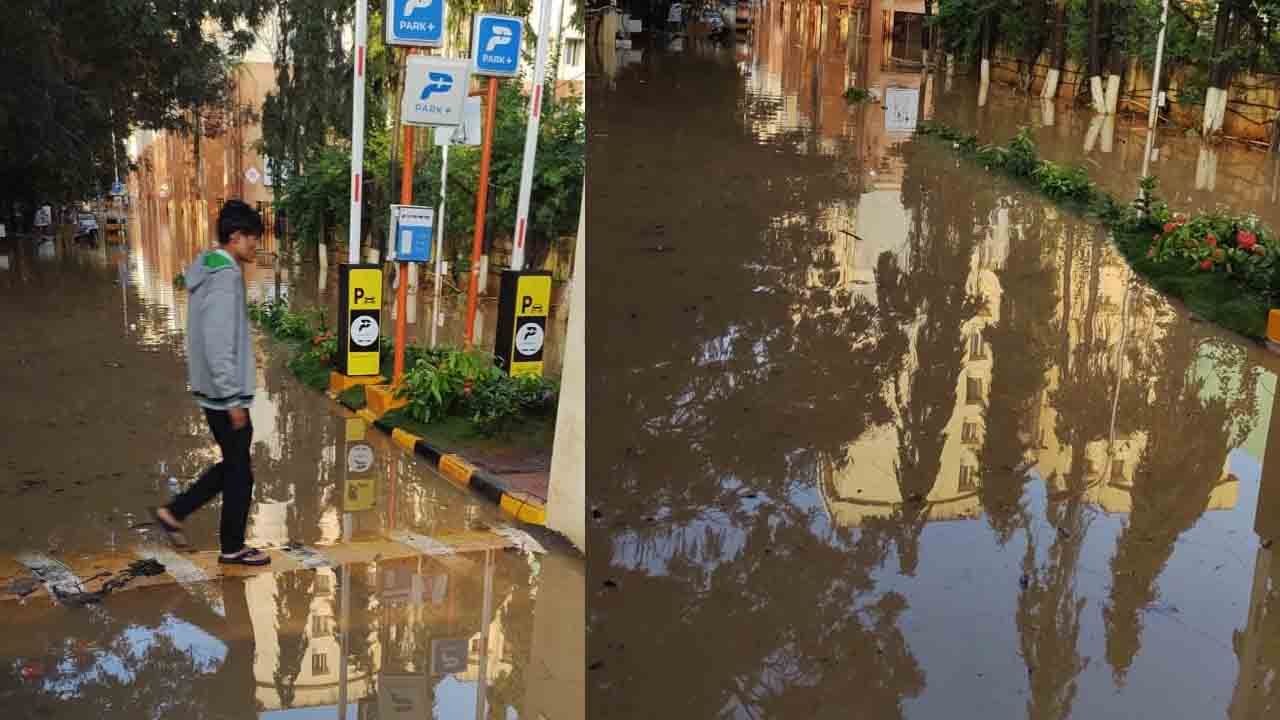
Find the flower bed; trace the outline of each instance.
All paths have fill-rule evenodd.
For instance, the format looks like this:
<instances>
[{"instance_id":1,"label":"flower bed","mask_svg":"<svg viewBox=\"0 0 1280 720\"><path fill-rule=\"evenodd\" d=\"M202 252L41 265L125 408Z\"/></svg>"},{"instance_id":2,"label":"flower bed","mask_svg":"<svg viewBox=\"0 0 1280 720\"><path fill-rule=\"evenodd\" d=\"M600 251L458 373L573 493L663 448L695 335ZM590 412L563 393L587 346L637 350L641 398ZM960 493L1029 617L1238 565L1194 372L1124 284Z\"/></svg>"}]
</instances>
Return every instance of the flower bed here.
<instances>
[{"instance_id":1,"label":"flower bed","mask_svg":"<svg viewBox=\"0 0 1280 720\"><path fill-rule=\"evenodd\" d=\"M1027 183L1064 206L1102 222L1111 231L1114 242L1136 272L1161 291L1184 302L1192 312L1208 320L1255 339L1265 338L1266 317L1280 291L1275 255L1280 239L1254 215L1236 215L1219 211L1189 217L1172 211L1157 195L1155 178L1142 178L1140 198L1132 203L1121 203L1091 182L1085 170L1040 159L1029 130L1025 128L1006 146L980 144L976 136L932 121L921 124L916 133L951 142L954 149L986 167Z\"/></svg>"},{"instance_id":2,"label":"flower bed","mask_svg":"<svg viewBox=\"0 0 1280 720\"><path fill-rule=\"evenodd\" d=\"M509 433L522 424L544 425L549 419L553 427L559 389L555 382L541 377L510 377L495 366L493 356L477 351L465 351L452 348L428 348L412 345L405 348L405 376L399 394L409 401L402 414L418 423L429 425L453 418L461 419L478 436L492 437ZM287 366L304 383L317 389L326 389L338 350L336 336L326 327L323 313L317 310L293 311L282 303L250 304L250 317L274 338L291 345L293 352ZM384 337L381 347L383 367L391 367L394 349L390 340ZM363 404L363 387L361 389L349 399Z\"/></svg>"}]
</instances>

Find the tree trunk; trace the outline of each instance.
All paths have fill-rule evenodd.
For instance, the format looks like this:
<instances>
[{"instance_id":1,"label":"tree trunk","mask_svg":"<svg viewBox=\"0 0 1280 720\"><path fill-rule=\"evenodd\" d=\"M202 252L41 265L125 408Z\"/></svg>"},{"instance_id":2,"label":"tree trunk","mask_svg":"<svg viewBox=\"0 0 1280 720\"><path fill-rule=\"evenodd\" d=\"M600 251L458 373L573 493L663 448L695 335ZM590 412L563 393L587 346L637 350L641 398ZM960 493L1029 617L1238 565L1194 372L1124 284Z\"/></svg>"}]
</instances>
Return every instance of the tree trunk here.
<instances>
[{"instance_id":1,"label":"tree trunk","mask_svg":"<svg viewBox=\"0 0 1280 720\"><path fill-rule=\"evenodd\" d=\"M1100 76L1102 71L1101 34L1101 24L1103 9L1103 0L1092 0L1089 12L1088 57L1088 74L1091 78Z\"/></svg>"},{"instance_id":2,"label":"tree trunk","mask_svg":"<svg viewBox=\"0 0 1280 720\"><path fill-rule=\"evenodd\" d=\"M1215 24L1212 61L1209 79L1209 86L1206 91L1204 112L1202 126L1202 134L1206 136L1212 135L1221 129L1225 110L1227 86L1232 69L1229 62L1223 57L1230 43L1232 20L1236 3L1232 0L1221 0Z\"/></svg>"},{"instance_id":3,"label":"tree trunk","mask_svg":"<svg viewBox=\"0 0 1280 720\"><path fill-rule=\"evenodd\" d=\"M1055 20L1051 43L1052 56L1044 87L1041 94L1042 98L1051 99L1056 97L1062 72L1065 66L1066 58L1066 0L1058 0L1055 4Z\"/></svg>"}]
</instances>

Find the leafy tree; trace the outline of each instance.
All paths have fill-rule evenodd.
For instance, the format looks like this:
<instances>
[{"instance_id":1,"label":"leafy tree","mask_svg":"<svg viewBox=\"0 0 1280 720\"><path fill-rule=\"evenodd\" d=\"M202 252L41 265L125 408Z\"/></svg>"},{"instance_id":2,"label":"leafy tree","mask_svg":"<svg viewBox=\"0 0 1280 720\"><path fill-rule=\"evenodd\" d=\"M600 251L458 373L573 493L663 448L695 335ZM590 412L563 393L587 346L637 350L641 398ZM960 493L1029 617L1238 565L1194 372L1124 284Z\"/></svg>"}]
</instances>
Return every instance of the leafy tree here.
<instances>
[{"instance_id":1,"label":"leafy tree","mask_svg":"<svg viewBox=\"0 0 1280 720\"><path fill-rule=\"evenodd\" d=\"M53 0L33 0L12 5L0 27L0 173L0 198L30 202L40 198L69 200L101 192L112 175L112 135L114 131L117 157L125 158L123 143L134 127L189 131L198 126L201 109L225 103L229 67L253 40L248 28L262 20L272 0L108 0L70 3Z\"/></svg>"}]
</instances>

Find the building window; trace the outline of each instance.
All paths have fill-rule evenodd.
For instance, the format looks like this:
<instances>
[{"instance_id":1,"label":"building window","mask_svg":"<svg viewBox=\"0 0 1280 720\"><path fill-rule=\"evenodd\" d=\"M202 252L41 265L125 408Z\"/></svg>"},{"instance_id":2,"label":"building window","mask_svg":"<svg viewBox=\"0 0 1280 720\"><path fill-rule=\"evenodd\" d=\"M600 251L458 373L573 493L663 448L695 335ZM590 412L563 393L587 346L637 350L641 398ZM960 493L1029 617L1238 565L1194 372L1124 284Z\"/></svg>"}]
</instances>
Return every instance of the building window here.
<instances>
[{"instance_id":1,"label":"building window","mask_svg":"<svg viewBox=\"0 0 1280 720\"><path fill-rule=\"evenodd\" d=\"M975 445L979 443L978 430L978 425L976 422L966 421L963 426L962 435L962 443L969 445Z\"/></svg>"},{"instance_id":2,"label":"building window","mask_svg":"<svg viewBox=\"0 0 1280 720\"><path fill-rule=\"evenodd\" d=\"M564 53L564 63L570 66L578 66L582 65L583 61L584 41L580 39L568 39L565 44Z\"/></svg>"},{"instance_id":3,"label":"building window","mask_svg":"<svg viewBox=\"0 0 1280 720\"><path fill-rule=\"evenodd\" d=\"M983 389L983 384L981 379L970 377L966 379L966 403L970 405L980 405L984 402Z\"/></svg>"},{"instance_id":4,"label":"building window","mask_svg":"<svg viewBox=\"0 0 1280 720\"><path fill-rule=\"evenodd\" d=\"M326 616L314 616L312 620L312 638L328 637L332 635L333 622L333 618Z\"/></svg>"},{"instance_id":5,"label":"building window","mask_svg":"<svg viewBox=\"0 0 1280 720\"><path fill-rule=\"evenodd\" d=\"M972 492L977 491L977 468L967 465L960 466L960 472L958 488L960 493Z\"/></svg>"},{"instance_id":6,"label":"building window","mask_svg":"<svg viewBox=\"0 0 1280 720\"><path fill-rule=\"evenodd\" d=\"M327 654L320 653L312 654L312 673L317 676L329 674Z\"/></svg>"},{"instance_id":7,"label":"building window","mask_svg":"<svg viewBox=\"0 0 1280 720\"><path fill-rule=\"evenodd\" d=\"M323 574L317 574L315 578L315 583L317 594L324 596L329 595L332 591L331 580L330 576Z\"/></svg>"}]
</instances>

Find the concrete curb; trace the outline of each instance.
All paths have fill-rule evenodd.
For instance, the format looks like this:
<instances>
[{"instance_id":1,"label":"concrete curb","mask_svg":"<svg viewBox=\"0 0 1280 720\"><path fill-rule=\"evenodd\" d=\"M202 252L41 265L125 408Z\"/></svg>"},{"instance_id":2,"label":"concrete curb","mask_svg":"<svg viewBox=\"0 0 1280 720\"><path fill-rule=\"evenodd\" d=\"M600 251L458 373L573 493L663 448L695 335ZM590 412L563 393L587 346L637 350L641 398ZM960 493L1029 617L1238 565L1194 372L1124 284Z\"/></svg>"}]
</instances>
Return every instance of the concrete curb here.
<instances>
[{"instance_id":1,"label":"concrete curb","mask_svg":"<svg viewBox=\"0 0 1280 720\"><path fill-rule=\"evenodd\" d=\"M512 491L504 485L497 476L478 467L460 455L448 453L433 445L426 439L395 427L366 408L358 410L343 404L336 393L326 392L328 396L377 428L388 434L397 445L429 462L438 472L459 487L468 488L498 506L506 514L524 523L545 527L547 514L544 502L531 494Z\"/></svg>"}]
</instances>

